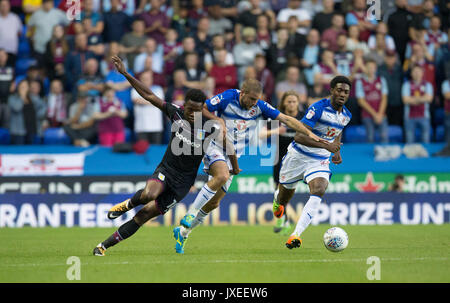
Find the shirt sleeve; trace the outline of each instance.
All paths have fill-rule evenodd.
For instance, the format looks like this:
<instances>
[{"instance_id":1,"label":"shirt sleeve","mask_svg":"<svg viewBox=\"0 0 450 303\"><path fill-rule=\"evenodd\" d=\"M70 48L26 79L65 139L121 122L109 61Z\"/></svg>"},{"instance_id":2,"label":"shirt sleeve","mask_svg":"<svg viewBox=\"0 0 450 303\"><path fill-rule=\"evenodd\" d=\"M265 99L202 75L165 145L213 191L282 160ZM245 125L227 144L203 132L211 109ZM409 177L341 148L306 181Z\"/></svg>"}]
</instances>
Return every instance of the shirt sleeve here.
<instances>
[{"instance_id":1,"label":"shirt sleeve","mask_svg":"<svg viewBox=\"0 0 450 303\"><path fill-rule=\"evenodd\" d=\"M317 103L311 105L308 109L307 113L306 114L302 119L301 122L311 127L314 127L316 123L320 118L323 110L319 103L315 102Z\"/></svg>"},{"instance_id":2,"label":"shirt sleeve","mask_svg":"<svg viewBox=\"0 0 450 303\"><path fill-rule=\"evenodd\" d=\"M382 95L387 95L388 93L388 86L386 81L384 77L381 77L381 87Z\"/></svg>"},{"instance_id":3,"label":"shirt sleeve","mask_svg":"<svg viewBox=\"0 0 450 303\"><path fill-rule=\"evenodd\" d=\"M232 90L228 90L220 94L216 95L209 99L205 101L206 104L209 111L212 112L223 110L231 99L233 98L233 92Z\"/></svg>"},{"instance_id":4,"label":"shirt sleeve","mask_svg":"<svg viewBox=\"0 0 450 303\"><path fill-rule=\"evenodd\" d=\"M431 83L427 82L426 85L426 94L433 96L434 95L434 91L433 87Z\"/></svg>"},{"instance_id":5,"label":"shirt sleeve","mask_svg":"<svg viewBox=\"0 0 450 303\"><path fill-rule=\"evenodd\" d=\"M411 93L410 95L410 86L408 82L405 82L402 86L402 92L401 90L402 96L403 97L410 97Z\"/></svg>"},{"instance_id":6,"label":"shirt sleeve","mask_svg":"<svg viewBox=\"0 0 450 303\"><path fill-rule=\"evenodd\" d=\"M173 120L174 115L175 115L180 108L180 107L171 103L165 102L162 109L163 113L171 120Z\"/></svg>"},{"instance_id":7,"label":"shirt sleeve","mask_svg":"<svg viewBox=\"0 0 450 303\"><path fill-rule=\"evenodd\" d=\"M355 94L358 99L366 98L365 97L365 95L361 80L357 80L355 86Z\"/></svg>"},{"instance_id":8,"label":"shirt sleeve","mask_svg":"<svg viewBox=\"0 0 450 303\"><path fill-rule=\"evenodd\" d=\"M266 102L261 100L259 100L258 103L258 107L261 109L263 117L272 119L276 119L280 113L280 111L272 106Z\"/></svg>"},{"instance_id":9,"label":"shirt sleeve","mask_svg":"<svg viewBox=\"0 0 450 303\"><path fill-rule=\"evenodd\" d=\"M448 80L447 80L443 82L442 87L442 94L445 94L450 92L450 81Z\"/></svg>"}]
</instances>

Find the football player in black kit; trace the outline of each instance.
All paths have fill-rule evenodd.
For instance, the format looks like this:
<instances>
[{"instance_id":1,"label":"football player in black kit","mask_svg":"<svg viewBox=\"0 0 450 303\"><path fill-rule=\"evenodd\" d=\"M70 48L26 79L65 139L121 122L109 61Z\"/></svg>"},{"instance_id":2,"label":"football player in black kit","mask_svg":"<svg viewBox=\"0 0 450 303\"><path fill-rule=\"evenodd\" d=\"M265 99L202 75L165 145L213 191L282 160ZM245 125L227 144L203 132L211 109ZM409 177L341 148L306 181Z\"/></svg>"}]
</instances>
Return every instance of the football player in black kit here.
<instances>
[{"instance_id":1,"label":"football player in black kit","mask_svg":"<svg viewBox=\"0 0 450 303\"><path fill-rule=\"evenodd\" d=\"M112 207L108 213L108 219L115 219L129 210L139 205L144 205L132 219L120 226L118 230L94 248L93 254L97 256L104 256L106 249L131 236L147 221L159 215L163 215L186 196L195 181L199 167L210 141L218 136L222 136L224 146L228 152L233 153L234 149L230 148L221 129L221 124L217 123L209 123L209 128L206 122L210 119L215 119L213 115L208 113L201 115L206 97L202 91L197 89L187 90L184 107L180 108L159 98L147 87L128 73L119 57L113 55L112 60L117 70L124 76L143 98L161 110L172 122L172 135L168 147L162 160L148 181L144 189L139 190L130 198ZM230 157L233 168L232 174L239 174L239 169L236 157L234 153Z\"/></svg>"}]
</instances>

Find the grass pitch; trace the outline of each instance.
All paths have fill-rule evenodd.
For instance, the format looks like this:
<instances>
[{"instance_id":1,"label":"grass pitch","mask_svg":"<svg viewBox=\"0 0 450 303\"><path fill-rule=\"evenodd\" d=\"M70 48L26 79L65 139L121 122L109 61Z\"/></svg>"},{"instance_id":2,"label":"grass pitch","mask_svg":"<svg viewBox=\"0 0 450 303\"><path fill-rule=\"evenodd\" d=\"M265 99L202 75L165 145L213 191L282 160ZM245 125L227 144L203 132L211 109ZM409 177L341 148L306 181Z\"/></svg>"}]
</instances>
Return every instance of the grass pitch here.
<instances>
[{"instance_id":1,"label":"grass pitch","mask_svg":"<svg viewBox=\"0 0 450 303\"><path fill-rule=\"evenodd\" d=\"M406 226L402 225L380 226L343 226L349 236L349 246L343 252L333 253L326 250L321 239L329 225L310 226L303 235L303 244L301 248L289 250L283 245L288 237L273 233L272 226L203 226L196 229L191 235L185 247L185 255L175 254L172 227L143 227L132 237L109 249L105 257L92 257L92 249L116 230L113 228L25 228L19 229L1 228L0 233L0 282L78 282L67 279L66 273L72 264L66 264L69 256L78 256L81 262L81 282L179 282L183 283L208 282L340 282L446 282L450 282L450 224ZM378 256L381 261L380 281L369 281L366 274L371 264L366 264L369 256Z\"/></svg>"}]
</instances>

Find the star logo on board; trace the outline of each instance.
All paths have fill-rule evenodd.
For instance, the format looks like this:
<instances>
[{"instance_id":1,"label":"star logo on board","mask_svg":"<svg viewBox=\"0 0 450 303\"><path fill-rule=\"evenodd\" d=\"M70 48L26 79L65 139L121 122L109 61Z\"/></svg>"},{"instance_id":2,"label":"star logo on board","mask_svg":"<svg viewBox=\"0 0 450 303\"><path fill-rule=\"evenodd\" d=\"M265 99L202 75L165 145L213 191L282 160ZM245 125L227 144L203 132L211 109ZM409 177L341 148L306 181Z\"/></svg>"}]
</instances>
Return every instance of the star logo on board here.
<instances>
[{"instance_id":1,"label":"star logo on board","mask_svg":"<svg viewBox=\"0 0 450 303\"><path fill-rule=\"evenodd\" d=\"M355 186L358 190L360 192L377 192L381 191L384 187L384 183L382 182L376 182L374 179L372 172L368 172L367 174L364 182L355 182Z\"/></svg>"}]
</instances>

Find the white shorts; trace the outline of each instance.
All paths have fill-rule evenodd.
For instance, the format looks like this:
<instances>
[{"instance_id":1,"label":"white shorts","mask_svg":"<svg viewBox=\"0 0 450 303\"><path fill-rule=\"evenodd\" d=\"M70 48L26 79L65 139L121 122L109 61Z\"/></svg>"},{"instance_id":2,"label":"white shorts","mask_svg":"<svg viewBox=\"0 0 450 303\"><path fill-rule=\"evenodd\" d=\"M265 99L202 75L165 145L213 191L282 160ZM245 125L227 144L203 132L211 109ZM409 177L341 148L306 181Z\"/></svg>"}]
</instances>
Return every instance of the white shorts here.
<instances>
[{"instance_id":1,"label":"white shorts","mask_svg":"<svg viewBox=\"0 0 450 303\"><path fill-rule=\"evenodd\" d=\"M295 150L291 144L288 148L288 151L282 161L279 176L279 183L288 189L295 189L299 180L300 182L302 179L304 183L308 184L312 180L319 177L329 180L332 174L329 168L329 159L316 159L305 155Z\"/></svg>"},{"instance_id":2,"label":"white shorts","mask_svg":"<svg viewBox=\"0 0 450 303\"><path fill-rule=\"evenodd\" d=\"M227 165L230 171L232 170L232 165L228 157L224 153L223 149L213 144L211 144L208 148L206 153L203 159L204 169L203 167L204 172L209 174L209 168L214 162L219 161L224 161ZM228 190L233 178L233 174L232 176L231 174L225 185L221 187L225 194ZM207 180L209 180L213 179L211 175L209 175L209 179Z\"/></svg>"}]
</instances>

